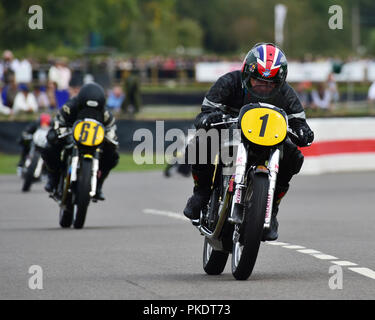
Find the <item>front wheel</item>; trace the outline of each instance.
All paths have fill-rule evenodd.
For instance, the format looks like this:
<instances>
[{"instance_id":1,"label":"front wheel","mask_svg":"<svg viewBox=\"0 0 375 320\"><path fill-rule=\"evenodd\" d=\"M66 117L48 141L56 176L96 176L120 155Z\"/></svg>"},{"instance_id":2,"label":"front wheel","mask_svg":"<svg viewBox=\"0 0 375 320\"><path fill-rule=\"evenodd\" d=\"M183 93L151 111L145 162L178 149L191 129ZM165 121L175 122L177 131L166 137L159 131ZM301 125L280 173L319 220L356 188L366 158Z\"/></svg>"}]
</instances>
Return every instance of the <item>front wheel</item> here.
<instances>
[{"instance_id":1,"label":"front wheel","mask_svg":"<svg viewBox=\"0 0 375 320\"><path fill-rule=\"evenodd\" d=\"M79 176L76 191L76 201L74 207L74 218L73 225L75 229L79 229L83 228L85 221L87 211L90 201L91 182L92 170L92 161L89 159L83 159L80 165Z\"/></svg>"},{"instance_id":2,"label":"front wheel","mask_svg":"<svg viewBox=\"0 0 375 320\"><path fill-rule=\"evenodd\" d=\"M261 174L253 176L253 177L247 191L246 195L249 199L245 203L245 218L243 224L239 227L236 226L235 235L235 240L233 241L232 258L232 273L236 280L245 280L249 278L253 270L257 257L263 231L267 202L269 183L268 176Z\"/></svg>"},{"instance_id":3,"label":"front wheel","mask_svg":"<svg viewBox=\"0 0 375 320\"><path fill-rule=\"evenodd\" d=\"M206 273L210 275L218 275L222 273L223 272L226 265L229 254L225 252L219 251L214 250L207 240L207 238L206 237L204 241L203 258L203 268Z\"/></svg>"},{"instance_id":4,"label":"front wheel","mask_svg":"<svg viewBox=\"0 0 375 320\"><path fill-rule=\"evenodd\" d=\"M24 177L24 181L23 183L22 190L23 192L27 192L30 190L31 186L35 179L34 177L34 173L38 164L38 163L40 156L40 155L35 152L32 159L31 158L30 163L26 170Z\"/></svg>"},{"instance_id":5,"label":"front wheel","mask_svg":"<svg viewBox=\"0 0 375 320\"><path fill-rule=\"evenodd\" d=\"M72 224L73 218L73 211L74 207L72 203L71 196L72 195L69 195L67 200L66 201L66 207L64 208L60 208L59 221L60 226L63 228L70 228Z\"/></svg>"}]
</instances>

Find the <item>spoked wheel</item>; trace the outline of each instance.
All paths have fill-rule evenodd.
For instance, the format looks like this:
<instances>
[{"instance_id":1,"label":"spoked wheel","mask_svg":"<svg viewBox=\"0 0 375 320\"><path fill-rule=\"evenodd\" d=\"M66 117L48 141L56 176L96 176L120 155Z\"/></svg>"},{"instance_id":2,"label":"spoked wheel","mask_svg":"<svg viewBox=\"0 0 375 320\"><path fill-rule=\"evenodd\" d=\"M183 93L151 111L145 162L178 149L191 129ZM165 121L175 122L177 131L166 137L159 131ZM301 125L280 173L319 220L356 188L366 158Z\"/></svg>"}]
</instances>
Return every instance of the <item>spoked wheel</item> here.
<instances>
[{"instance_id":1,"label":"spoked wheel","mask_svg":"<svg viewBox=\"0 0 375 320\"><path fill-rule=\"evenodd\" d=\"M218 275L222 273L226 265L228 257L229 254L225 252L219 251L214 250L207 240L207 238L206 237L204 241L203 256L203 268L206 273L210 275Z\"/></svg>"},{"instance_id":2,"label":"spoked wheel","mask_svg":"<svg viewBox=\"0 0 375 320\"><path fill-rule=\"evenodd\" d=\"M242 225L237 225L234 232L234 237L232 253L232 275L238 280L244 280L248 279L252 272L256 261L263 231L266 209L269 183L268 176L263 174L253 176L252 183L248 188L245 203L245 218Z\"/></svg>"}]
</instances>

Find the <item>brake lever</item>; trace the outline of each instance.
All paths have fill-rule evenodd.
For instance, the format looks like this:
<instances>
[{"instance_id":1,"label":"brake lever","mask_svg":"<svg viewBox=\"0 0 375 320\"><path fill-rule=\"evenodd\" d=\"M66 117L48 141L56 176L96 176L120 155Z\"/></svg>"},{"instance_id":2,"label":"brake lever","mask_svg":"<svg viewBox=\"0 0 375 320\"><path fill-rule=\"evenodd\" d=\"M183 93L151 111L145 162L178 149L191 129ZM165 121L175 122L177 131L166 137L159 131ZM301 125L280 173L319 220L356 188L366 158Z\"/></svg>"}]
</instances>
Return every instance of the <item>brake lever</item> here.
<instances>
[{"instance_id":1,"label":"brake lever","mask_svg":"<svg viewBox=\"0 0 375 320\"><path fill-rule=\"evenodd\" d=\"M58 139L61 139L66 137L72 134L72 130L68 129L66 129L66 132L59 135L58 134Z\"/></svg>"},{"instance_id":2,"label":"brake lever","mask_svg":"<svg viewBox=\"0 0 375 320\"><path fill-rule=\"evenodd\" d=\"M292 129L288 128L287 132L299 140L299 137Z\"/></svg>"},{"instance_id":3,"label":"brake lever","mask_svg":"<svg viewBox=\"0 0 375 320\"><path fill-rule=\"evenodd\" d=\"M238 118L230 118L226 121L220 122L211 124L210 126L213 127L222 125L227 124L236 123L238 120Z\"/></svg>"}]
</instances>

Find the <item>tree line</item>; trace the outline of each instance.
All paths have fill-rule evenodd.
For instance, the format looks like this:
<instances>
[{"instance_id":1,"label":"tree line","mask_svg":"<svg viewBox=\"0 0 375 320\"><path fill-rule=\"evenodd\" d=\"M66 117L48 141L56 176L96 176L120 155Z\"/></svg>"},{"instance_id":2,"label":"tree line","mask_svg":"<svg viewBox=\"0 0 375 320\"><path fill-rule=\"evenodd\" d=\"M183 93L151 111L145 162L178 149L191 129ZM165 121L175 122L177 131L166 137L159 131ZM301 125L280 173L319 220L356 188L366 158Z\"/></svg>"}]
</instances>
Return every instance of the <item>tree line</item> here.
<instances>
[{"instance_id":1,"label":"tree line","mask_svg":"<svg viewBox=\"0 0 375 320\"><path fill-rule=\"evenodd\" d=\"M288 11L284 29L285 41L283 47L290 57L301 58L308 53L314 55L345 57L358 54L375 54L375 2L371 0L271 0L264 1L246 0L64 0L3 0L0 4L0 49L10 49L32 55L44 55L61 52L74 54L86 47L111 47L124 54L135 55L172 54L178 52L187 52L183 49L198 49L194 52L213 53L223 55L237 54L248 50L253 44L263 41L274 41L274 6L278 3L286 4ZM31 30L28 26L29 13L27 8L37 3L43 10L43 30ZM331 30L328 26L330 15L327 11L331 5L340 5L343 10L343 29ZM353 47L353 9L356 5L359 10L359 48Z\"/></svg>"}]
</instances>

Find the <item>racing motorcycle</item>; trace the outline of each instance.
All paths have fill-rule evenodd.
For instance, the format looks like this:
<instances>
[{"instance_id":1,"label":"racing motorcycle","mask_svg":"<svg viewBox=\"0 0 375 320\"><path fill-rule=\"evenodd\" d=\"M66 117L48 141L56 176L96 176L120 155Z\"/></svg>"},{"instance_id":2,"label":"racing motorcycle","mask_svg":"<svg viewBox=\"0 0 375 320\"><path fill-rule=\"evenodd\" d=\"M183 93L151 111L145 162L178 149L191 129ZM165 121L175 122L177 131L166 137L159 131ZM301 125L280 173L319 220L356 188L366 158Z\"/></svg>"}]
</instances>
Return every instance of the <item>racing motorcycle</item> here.
<instances>
[{"instance_id":1,"label":"racing motorcycle","mask_svg":"<svg viewBox=\"0 0 375 320\"><path fill-rule=\"evenodd\" d=\"M231 268L234 278L238 280L245 280L249 278L255 265L264 230L271 227L273 200L280 159L282 155L283 143L288 133L295 138L299 138L288 128L288 119L286 113L281 109L269 104L259 103L258 106L246 105L240 111L238 118L231 118L223 117L223 122L212 124L212 127L230 125L236 129L228 140L221 142L222 150L229 147L234 156L233 161L215 160L216 168L213 181L211 197L208 206L202 210L199 221L193 222L204 237L203 256L203 267L206 273L212 275L217 275L222 273L226 265L229 254L232 254Z\"/></svg>"},{"instance_id":2,"label":"racing motorcycle","mask_svg":"<svg viewBox=\"0 0 375 320\"><path fill-rule=\"evenodd\" d=\"M96 201L93 197L96 195L100 155L102 151L100 146L103 144L105 135L105 127L101 122L91 118L85 118L75 122L72 128L60 128L59 139L66 138L66 143L62 152L61 156L64 165L56 192L52 197L58 202L60 208L59 221L61 228L69 228L73 224L74 228L79 229L83 228L85 221L88 208L91 200Z\"/></svg>"},{"instance_id":3,"label":"racing motorcycle","mask_svg":"<svg viewBox=\"0 0 375 320\"><path fill-rule=\"evenodd\" d=\"M45 147L47 143L47 136L49 127L41 127L36 130L34 134L31 134L24 138L31 140L30 150L26 158L24 165L22 169L22 177L23 181L22 190L24 192L30 191L31 185L36 182L40 180L42 176L46 171L43 160L41 156L41 152Z\"/></svg>"}]
</instances>

